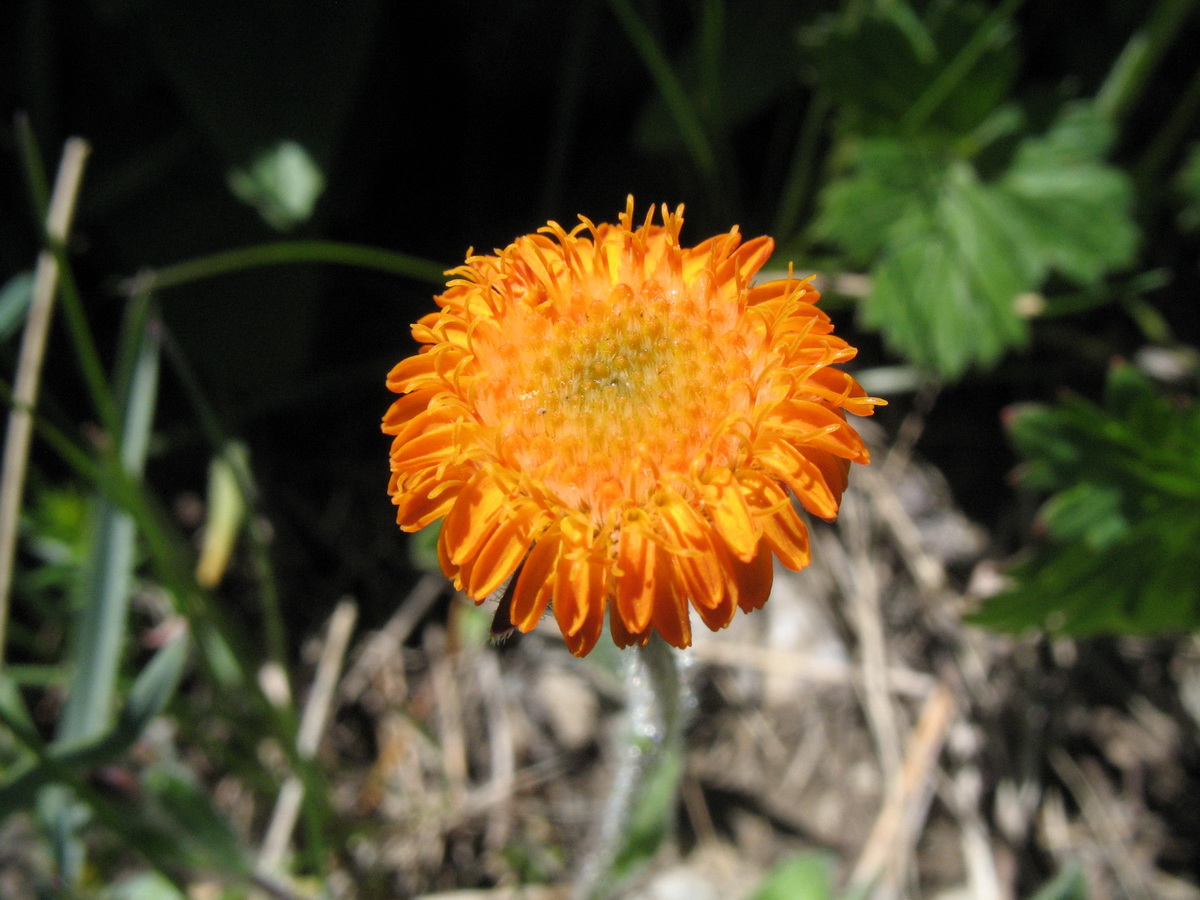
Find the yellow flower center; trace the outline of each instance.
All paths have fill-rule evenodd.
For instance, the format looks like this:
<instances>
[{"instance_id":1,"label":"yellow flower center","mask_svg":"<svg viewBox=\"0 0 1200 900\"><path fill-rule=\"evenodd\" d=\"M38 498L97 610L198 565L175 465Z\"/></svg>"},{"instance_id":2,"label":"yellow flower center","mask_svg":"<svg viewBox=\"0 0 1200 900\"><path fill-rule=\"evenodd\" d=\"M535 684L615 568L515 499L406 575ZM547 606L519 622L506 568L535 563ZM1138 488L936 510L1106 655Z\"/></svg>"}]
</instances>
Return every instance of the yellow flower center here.
<instances>
[{"instance_id":1,"label":"yellow flower center","mask_svg":"<svg viewBox=\"0 0 1200 900\"><path fill-rule=\"evenodd\" d=\"M537 479L567 505L590 513L600 525L619 502L645 504L660 482L684 481L696 463L727 465L740 446L725 423L748 415L752 403L746 336L736 332L737 296L714 296L707 277L687 286L678 279L663 284L653 278L636 285L591 283L592 296L578 291L567 304L514 303L505 313L503 325L472 344L480 363L479 410L485 424L497 428L498 455Z\"/></svg>"}]
</instances>

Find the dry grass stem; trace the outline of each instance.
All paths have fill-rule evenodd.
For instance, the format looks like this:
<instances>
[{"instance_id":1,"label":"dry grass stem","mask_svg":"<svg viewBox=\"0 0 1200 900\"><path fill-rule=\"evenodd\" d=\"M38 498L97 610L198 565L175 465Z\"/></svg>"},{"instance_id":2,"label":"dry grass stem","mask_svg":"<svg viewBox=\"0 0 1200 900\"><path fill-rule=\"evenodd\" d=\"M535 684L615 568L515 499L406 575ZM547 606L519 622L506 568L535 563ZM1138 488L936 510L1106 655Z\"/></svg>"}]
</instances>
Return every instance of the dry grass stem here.
<instances>
[{"instance_id":1,"label":"dry grass stem","mask_svg":"<svg viewBox=\"0 0 1200 900\"><path fill-rule=\"evenodd\" d=\"M302 716L297 738L297 751L301 757L307 759L314 756L332 706L337 680L357 617L357 606L352 600L341 600L332 614L311 691ZM258 871L271 874L279 869L295 826L303 796L303 784L297 776L290 776L281 788L259 855Z\"/></svg>"},{"instance_id":2,"label":"dry grass stem","mask_svg":"<svg viewBox=\"0 0 1200 900\"><path fill-rule=\"evenodd\" d=\"M31 302L27 315L15 380L4 449L3 467L0 476L0 672L3 668L9 607L19 524L33 425L33 411L36 405L44 356L59 279L58 259L49 247L38 253ZM90 146L82 138L72 137L65 143L50 200L46 225L46 240L52 244L63 245L68 235Z\"/></svg>"}]
</instances>

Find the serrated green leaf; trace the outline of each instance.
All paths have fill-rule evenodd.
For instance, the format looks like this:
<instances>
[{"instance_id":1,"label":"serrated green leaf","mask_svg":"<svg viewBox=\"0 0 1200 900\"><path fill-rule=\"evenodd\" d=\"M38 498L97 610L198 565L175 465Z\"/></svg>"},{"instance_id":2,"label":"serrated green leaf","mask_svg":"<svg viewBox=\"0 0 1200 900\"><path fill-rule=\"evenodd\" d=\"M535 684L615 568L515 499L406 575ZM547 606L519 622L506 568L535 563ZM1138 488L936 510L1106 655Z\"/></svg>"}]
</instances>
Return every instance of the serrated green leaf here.
<instances>
[{"instance_id":1,"label":"serrated green leaf","mask_svg":"<svg viewBox=\"0 0 1200 900\"><path fill-rule=\"evenodd\" d=\"M892 240L898 227L903 228L906 217L929 207L934 203L948 164L946 154L922 142L904 142L887 139L871 139L856 143L848 149L846 162L852 174L830 182L823 193L820 211L813 225L814 235L844 247L851 264L868 265Z\"/></svg>"},{"instance_id":2,"label":"serrated green leaf","mask_svg":"<svg viewBox=\"0 0 1200 900\"><path fill-rule=\"evenodd\" d=\"M890 346L909 359L948 378L955 378L972 365L991 365L1011 346L1025 342L1026 324L1017 314L1014 299L1029 286L1029 262L1014 242L990 191L976 180L973 170L963 162L949 168L927 210L915 207L892 227L888 249L873 270L873 291L863 310L865 323L882 331Z\"/></svg>"},{"instance_id":3,"label":"serrated green leaf","mask_svg":"<svg viewBox=\"0 0 1200 900\"><path fill-rule=\"evenodd\" d=\"M1194 549L1200 545L1200 404L1179 403L1162 396L1151 383L1130 366L1116 366L1110 376L1103 409L1079 398L1069 398L1052 407L1028 408L1010 419L1010 434L1024 461L1019 473L1025 486L1052 492L1041 512L1047 536L1013 572L1014 587L988 600L974 622L1007 631L1043 626L1054 632L1081 635L1101 632L1146 634L1200 628L1200 559Z\"/></svg>"},{"instance_id":4,"label":"serrated green leaf","mask_svg":"<svg viewBox=\"0 0 1200 900\"><path fill-rule=\"evenodd\" d=\"M1041 514L1050 531L1064 540L1079 540L1092 549L1101 550L1117 541L1129 532L1129 524L1121 510L1121 492L1115 488L1088 484L1079 484L1057 494L1044 504Z\"/></svg>"},{"instance_id":5,"label":"serrated green leaf","mask_svg":"<svg viewBox=\"0 0 1200 900\"><path fill-rule=\"evenodd\" d=\"M1029 138L1019 148L1013 164L998 185L1010 203L1008 211L1022 241L1034 254L1039 266L1038 281L1051 269L1080 284L1094 284L1108 271L1125 267L1133 261L1139 236L1132 217L1133 184L1123 172L1102 162L1112 140L1111 127L1091 105L1077 104L1069 107L1045 136Z\"/></svg>"},{"instance_id":6,"label":"serrated green leaf","mask_svg":"<svg viewBox=\"0 0 1200 900\"><path fill-rule=\"evenodd\" d=\"M1027 324L1018 312L1018 297L1038 290L1052 271L1083 283L1093 283L1108 271L1131 263L1138 236L1131 217L1131 193L1128 177L1100 161L1109 141L1106 127L1089 107L1071 107L1047 134L1025 140L1016 154L1012 167L993 182L982 181L972 163L920 140L873 139L848 147L848 173L825 187L814 235L844 247L851 265L872 265L873 291L863 306L863 322L879 330L894 351L950 380L973 366L987 367L1027 339Z\"/></svg>"},{"instance_id":7,"label":"serrated green leaf","mask_svg":"<svg viewBox=\"0 0 1200 900\"><path fill-rule=\"evenodd\" d=\"M833 893L831 865L829 858L820 854L806 853L788 859L773 869L752 896L752 900L825 900L831 900Z\"/></svg>"}]
</instances>

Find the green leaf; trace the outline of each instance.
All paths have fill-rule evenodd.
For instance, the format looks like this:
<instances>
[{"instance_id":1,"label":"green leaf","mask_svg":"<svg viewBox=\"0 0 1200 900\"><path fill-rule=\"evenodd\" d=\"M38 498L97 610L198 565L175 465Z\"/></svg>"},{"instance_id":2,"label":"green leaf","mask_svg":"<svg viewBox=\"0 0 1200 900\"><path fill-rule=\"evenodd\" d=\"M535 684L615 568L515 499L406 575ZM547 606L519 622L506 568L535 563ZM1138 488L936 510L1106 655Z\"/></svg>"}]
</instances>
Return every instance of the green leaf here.
<instances>
[{"instance_id":1,"label":"green leaf","mask_svg":"<svg viewBox=\"0 0 1200 900\"><path fill-rule=\"evenodd\" d=\"M288 231L305 222L311 217L316 203L325 188L324 174L305 148L294 141L281 141L274 146L257 154L248 166L231 170L228 175L230 190L243 202L255 208L266 222L278 231Z\"/></svg>"},{"instance_id":2,"label":"green leaf","mask_svg":"<svg viewBox=\"0 0 1200 900\"><path fill-rule=\"evenodd\" d=\"M246 875L252 868L241 843L228 820L215 809L206 790L183 767L160 765L147 769L140 781L145 792L141 808L133 823L138 830L156 843L159 850L157 858L171 861L180 868L195 869L231 875Z\"/></svg>"},{"instance_id":3,"label":"green leaf","mask_svg":"<svg viewBox=\"0 0 1200 900\"><path fill-rule=\"evenodd\" d=\"M1200 142L1192 145L1186 160L1178 176L1178 183L1184 204L1179 216L1180 224L1185 230L1192 231L1200 230Z\"/></svg>"},{"instance_id":4,"label":"green leaf","mask_svg":"<svg viewBox=\"0 0 1200 900\"><path fill-rule=\"evenodd\" d=\"M1027 329L1013 301L1031 286L1033 265L1028 248L1020 247L1006 221L1003 204L992 189L979 182L972 167L962 161L950 164L930 178L929 158L892 142L887 151L875 146L868 159L885 163L874 171L862 173L854 190L892 198L878 207L892 222L883 229L884 241L879 260L872 270L873 290L863 309L864 323L882 331L889 345L912 361L947 378L954 378L973 365L991 365L1011 346L1025 342ZM843 208L834 210L816 226L830 236L849 226L853 211ZM877 211L864 206L869 229L877 223ZM903 153L911 160L908 179L901 176ZM826 199L845 204L847 195L835 195ZM863 238L859 251L869 246Z\"/></svg>"},{"instance_id":5,"label":"green leaf","mask_svg":"<svg viewBox=\"0 0 1200 900\"><path fill-rule=\"evenodd\" d=\"M108 888L100 895L102 900L186 900L186 895L161 874L154 872L143 872L134 875Z\"/></svg>"},{"instance_id":6,"label":"green leaf","mask_svg":"<svg viewBox=\"0 0 1200 900\"><path fill-rule=\"evenodd\" d=\"M17 810L31 805L36 792L46 785L61 780L62 771L77 773L84 769L110 763L116 760L135 743L152 720L163 712L178 686L187 657L188 637L184 633L159 650L135 681L128 698L113 726L103 733L86 740L59 743L49 749L42 745L21 706L15 704L13 690L8 679L0 679L0 719L21 738L28 748L37 752L39 759L16 770L0 786L0 820Z\"/></svg>"},{"instance_id":7,"label":"green leaf","mask_svg":"<svg viewBox=\"0 0 1200 900\"><path fill-rule=\"evenodd\" d=\"M676 745L664 749L655 767L643 784L641 794L633 810L610 872L610 876L616 884L630 875L656 854L669 832L673 821L679 781L683 768L683 751L681 746Z\"/></svg>"},{"instance_id":8,"label":"green leaf","mask_svg":"<svg viewBox=\"0 0 1200 900\"><path fill-rule=\"evenodd\" d=\"M786 860L769 873L750 900L796 900L800 898L807 900L832 900L833 894L831 863L828 857L814 853L805 853Z\"/></svg>"},{"instance_id":9,"label":"green leaf","mask_svg":"<svg viewBox=\"0 0 1200 900\"><path fill-rule=\"evenodd\" d=\"M1041 627L1063 634L1125 633L1142 634L1193 630L1200 626L1200 561L1195 548L1200 545L1200 404L1169 400L1131 366L1120 365L1111 371L1103 409L1080 398L1069 398L1053 407L1027 407L1012 415L1009 434L1023 462L1019 472L1024 487L1052 493L1040 512L1046 536L1012 572L1015 586L989 599L973 618L975 623L1007 631Z\"/></svg>"},{"instance_id":10,"label":"green leaf","mask_svg":"<svg viewBox=\"0 0 1200 900\"><path fill-rule=\"evenodd\" d=\"M1022 295L1039 290L1052 271L1084 284L1093 284L1109 271L1129 265L1136 249L1137 232L1131 217L1132 195L1128 177L1100 161L1109 141L1108 129L1088 106L1072 106L1045 135L1026 139L1018 148L1010 168L993 181L982 181L973 163L926 140L877 138L846 147L847 174L826 186L813 228L815 236L844 247L850 265L871 265L873 290L863 306L864 323L880 330L889 346L907 359L950 380L972 367L990 367L1009 349L1026 343L1028 328L1016 303Z\"/></svg>"},{"instance_id":11,"label":"green leaf","mask_svg":"<svg viewBox=\"0 0 1200 900\"><path fill-rule=\"evenodd\" d=\"M1112 141L1111 127L1091 105L1078 104L1069 106L1046 135L1027 139L1019 148L1013 164L999 184L1010 204L1008 210L1022 244L1036 251L1039 282L1050 269L1080 284L1094 285L1106 272L1128 266L1134 259L1139 236L1131 215L1133 191L1131 180L1123 172L1102 162Z\"/></svg>"},{"instance_id":12,"label":"green leaf","mask_svg":"<svg viewBox=\"0 0 1200 900\"><path fill-rule=\"evenodd\" d=\"M1051 881L1038 890L1029 900L1088 900L1087 886L1081 869L1076 863L1070 863Z\"/></svg>"},{"instance_id":13,"label":"green leaf","mask_svg":"<svg viewBox=\"0 0 1200 900\"><path fill-rule=\"evenodd\" d=\"M32 300L34 277L33 271L20 272L8 280L0 289L0 340L6 339L18 331L25 319L26 312Z\"/></svg>"},{"instance_id":14,"label":"green leaf","mask_svg":"<svg viewBox=\"0 0 1200 900\"><path fill-rule=\"evenodd\" d=\"M938 5L926 20L921 20L907 3L874 4L869 12L856 21L844 16L841 24L821 39L815 55L821 87L830 94L850 130L867 135L896 135L910 131L906 119L915 104L928 95L935 102L924 115L926 131L952 137L970 134L1005 100L1018 67L1011 31L1006 22L990 22L985 5L971 2ZM941 82L949 66L977 36L982 43L958 78L951 83Z\"/></svg>"},{"instance_id":15,"label":"green leaf","mask_svg":"<svg viewBox=\"0 0 1200 900\"><path fill-rule=\"evenodd\" d=\"M162 713L177 689L183 673L188 656L189 640L186 632L177 636L159 650L138 676L131 689L112 733L115 739L131 743L141 735L152 719Z\"/></svg>"}]
</instances>

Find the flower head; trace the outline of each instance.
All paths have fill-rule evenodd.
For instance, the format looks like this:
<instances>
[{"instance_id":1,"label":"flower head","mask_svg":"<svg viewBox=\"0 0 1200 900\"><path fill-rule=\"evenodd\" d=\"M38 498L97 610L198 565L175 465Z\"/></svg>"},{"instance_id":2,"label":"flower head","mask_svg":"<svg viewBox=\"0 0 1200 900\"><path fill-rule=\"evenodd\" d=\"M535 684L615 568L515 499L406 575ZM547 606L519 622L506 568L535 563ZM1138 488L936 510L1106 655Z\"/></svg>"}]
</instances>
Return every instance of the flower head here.
<instances>
[{"instance_id":1,"label":"flower head","mask_svg":"<svg viewBox=\"0 0 1200 900\"><path fill-rule=\"evenodd\" d=\"M737 611L762 607L772 584L772 554L794 571L809 563L808 534L791 497L820 518L836 516L851 461L865 463L869 454L843 412L866 416L882 401L869 397L851 376L833 367L857 352L835 334L810 282L793 278L751 285L774 248L769 236L743 242L737 228L688 249L681 246L682 207L635 226L631 197L617 224L582 223L568 232L555 222L491 255L468 255L431 312L412 328L422 351L393 367L386 384L399 395L383 419L383 432L392 435L390 491L401 528L412 532L444 516L438 547L441 566L457 587L479 602L516 573L509 616L516 629L531 630L550 604L571 652L582 657L596 644L608 611L612 637L619 646L645 642L653 630L678 648L691 641L689 606L711 630L727 626Z\"/></svg>"}]
</instances>

